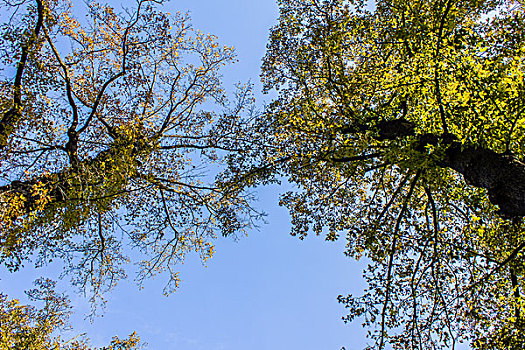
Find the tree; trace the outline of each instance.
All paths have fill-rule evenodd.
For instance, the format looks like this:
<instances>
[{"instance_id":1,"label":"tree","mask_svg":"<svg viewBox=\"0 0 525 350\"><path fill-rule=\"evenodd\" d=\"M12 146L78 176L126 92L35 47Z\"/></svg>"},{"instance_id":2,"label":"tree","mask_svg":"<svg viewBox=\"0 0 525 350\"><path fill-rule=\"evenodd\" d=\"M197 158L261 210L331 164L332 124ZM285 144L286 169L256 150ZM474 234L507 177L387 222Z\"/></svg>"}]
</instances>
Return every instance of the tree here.
<instances>
[{"instance_id":1,"label":"tree","mask_svg":"<svg viewBox=\"0 0 525 350\"><path fill-rule=\"evenodd\" d=\"M470 341L475 349L518 349L525 343L524 302L524 267L525 163L524 71L525 53L525 16L522 3L510 1L436 0L405 1L378 0L371 9L365 1L325 0L280 0L280 19L271 32L262 74L265 89L280 92L253 129L262 146L230 159L231 166L224 179L235 179L246 186L287 178L297 189L281 196L281 204L289 208L293 224L292 233L302 238L312 231L334 241L342 233L348 241L346 255L356 258L365 257L369 265L364 274L369 286L363 296L338 296L350 312L345 321L360 317L374 341L370 348L384 349L389 342L394 348L418 349L453 348L461 341Z\"/></svg>"},{"instance_id":2,"label":"tree","mask_svg":"<svg viewBox=\"0 0 525 350\"><path fill-rule=\"evenodd\" d=\"M73 340L66 342L57 336L53 336L53 332L66 327L70 310L69 303L66 297L55 292L55 283L49 280L40 279L35 282L37 288L26 292L31 300L45 303L42 309L38 309L33 306L21 305L17 299L9 300L6 295L0 294L0 349L5 350L96 350L87 346L87 340ZM128 339L120 340L115 336L110 345L100 350L130 350L139 348L139 339L133 332Z\"/></svg>"},{"instance_id":3,"label":"tree","mask_svg":"<svg viewBox=\"0 0 525 350\"><path fill-rule=\"evenodd\" d=\"M243 140L247 143L245 111L253 103L249 88L238 88L235 101L228 102L221 85L220 69L236 59L232 48L219 46L215 37L192 29L187 15L178 13L172 16L159 10L160 1L139 0L133 9L124 9L120 14L110 6L95 2L87 2L87 9L78 8L63 0L1 1L4 22L0 28L0 48L3 73L0 85L0 262L12 272L33 261L37 267L59 259L73 283L90 296L94 309L103 299L103 294L126 275L126 263L139 263L138 281L166 270L170 276L164 292L171 293L180 281L176 266L192 250L206 260L214 253L212 241L218 234L233 235L243 231L259 214L249 206L249 195L225 182L215 183L213 174L221 169L224 156ZM46 292L46 308L38 310L1 296L2 317L0 342L2 349L88 349L87 341L62 342L53 335L65 325L68 309L66 301ZM131 349L139 345L134 333L126 342L115 338L107 349Z\"/></svg>"},{"instance_id":4,"label":"tree","mask_svg":"<svg viewBox=\"0 0 525 350\"><path fill-rule=\"evenodd\" d=\"M136 8L117 13L112 7L94 2L87 3L86 20L76 19L83 10L61 1L38 0L2 3L12 14L3 25L0 46L5 74L0 87L0 261L14 272L31 258L40 266L54 259L63 259L66 272L74 273L74 282L97 298L125 275L124 265L132 248L142 253L139 279L169 270L170 278L166 293L176 288L179 278L174 266L190 251L197 251L205 261L213 255L213 246L209 239L220 233L228 235L244 230L258 214L249 207L247 195L224 183L214 184L213 176L226 153L232 151L232 139L243 138L244 126L240 113L251 101L249 89L239 89L236 102L228 105L221 83L220 69L235 60L233 48L219 46L214 37L192 29L187 15L178 13L172 16L157 9L160 1L138 0ZM205 111L213 103L224 112Z\"/></svg>"}]
</instances>

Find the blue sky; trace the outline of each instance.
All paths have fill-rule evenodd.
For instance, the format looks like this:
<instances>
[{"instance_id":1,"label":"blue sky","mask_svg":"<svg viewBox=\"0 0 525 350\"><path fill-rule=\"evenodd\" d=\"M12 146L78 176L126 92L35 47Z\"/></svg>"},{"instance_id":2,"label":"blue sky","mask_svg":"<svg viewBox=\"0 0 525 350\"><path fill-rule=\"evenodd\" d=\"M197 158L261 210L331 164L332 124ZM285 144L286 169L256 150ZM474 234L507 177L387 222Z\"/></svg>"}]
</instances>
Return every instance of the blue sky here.
<instances>
[{"instance_id":1,"label":"blue sky","mask_svg":"<svg viewBox=\"0 0 525 350\"><path fill-rule=\"evenodd\" d=\"M169 297L162 296L163 276L146 283L141 291L131 279L122 282L109 296L105 314L90 323L82 318L89 307L84 297L69 293L77 312L72 319L75 333L86 332L96 346L107 344L114 335L124 336L134 330L149 344L148 349L182 350L217 349L237 350L324 349L362 349L366 341L365 332L358 322L347 326L340 320L346 311L336 300L337 295L350 293L359 294L364 287L361 275L362 265L343 256L344 242L325 242L322 237L308 237L304 242L289 235L289 218L285 209L277 206L279 187L267 187L259 190L260 199L256 206L268 213L266 224L237 241L225 237L217 240L215 257L209 261L205 268L196 256L190 256L181 269L182 284L180 290ZM235 83L251 80L255 85L256 91L260 91L259 68L265 49L269 29L275 22L279 12L275 0L174 0L164 5L167 11L190 11L194 27L218 36L220 43L235 47L240 62L224 70L224 82L227 89L232 90ZM31 281L43 273L30 269L11 275L0 269L0 290L19 298L21 290L31 287ZM270 97L257 94L259 106Z\"/></svg>"},{"instance_id":2,"label":"blue sky","mask_svg":"<svg viewBox=\"0 0 525 350\"><path fill-rule=\"evenodd\" d=\"M123 282L110 296L107 309L103 318L95 319L93 324L78 322L74 327L88 333L96 343L103 344L115 333L125 334L135 329L144 341L150 343L149 349L190 350L226 349L230 350L339 349L344 345L349 349L362 349L365 341L364 332L359 325L345 325L340 319L344 312L343 307L335 301L338 294L351 292L359 293L364 286L361 280L361 266L349 260L342 254L344 242L334 243L325 242L321 237L310 237L303 241L289 235L288 215L285 209L277 206L277 188L265 188L260 191L260 206L267 210L269 223L236 242L230 239L218 239L216 256L204 267L196 256L189 258L181 268L183 282L179 290L169 297L164 297L161 292L165 280L161 277L146 284L144 289L139 291L132 281ZM81 298L75 298L76 305L88 312L88 305Z\"/></svg>"}]
</instances>

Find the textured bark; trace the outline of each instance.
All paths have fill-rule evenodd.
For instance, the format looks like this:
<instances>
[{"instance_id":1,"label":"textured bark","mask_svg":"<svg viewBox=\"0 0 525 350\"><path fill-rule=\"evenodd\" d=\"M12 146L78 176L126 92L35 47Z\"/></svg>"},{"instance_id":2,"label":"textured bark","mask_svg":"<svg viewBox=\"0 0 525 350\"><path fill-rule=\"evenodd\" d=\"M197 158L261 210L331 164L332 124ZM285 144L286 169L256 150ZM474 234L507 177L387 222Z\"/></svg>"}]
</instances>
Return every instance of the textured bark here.
<instances>
[{"instance_id":1,"label":"textured bark","mask_svg":"<svg viewBox=\"0 0 525 350\"><path fill-rule=\"evenodd\" d=\"M454 143L448 147L445 159L441 165L452 169L463 175L466 182L470 185L481 188L487 189L490 201L494 204L499 206L501 216L509 218L520 217L525 216L525 164L513 158L512 156L495 152L491 150L483 148L475 148L471 146L462 146L458 143Z\"/></svg>"}]
</instances>

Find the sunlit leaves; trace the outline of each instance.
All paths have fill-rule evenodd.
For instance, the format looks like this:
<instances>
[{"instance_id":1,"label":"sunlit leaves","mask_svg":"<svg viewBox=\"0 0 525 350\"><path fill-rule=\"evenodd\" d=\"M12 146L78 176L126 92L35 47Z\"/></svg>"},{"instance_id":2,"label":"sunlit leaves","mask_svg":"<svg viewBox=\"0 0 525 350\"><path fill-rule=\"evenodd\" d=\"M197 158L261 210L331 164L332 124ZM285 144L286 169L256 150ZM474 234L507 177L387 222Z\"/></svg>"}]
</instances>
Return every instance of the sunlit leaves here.
<instances>
[{"instance_id":1,"label":"sunlit leaves","mask_svg":"<svg viewBox=\"0 0 525 350\"><path fill-rule=\"evenodd\" d=\"M266 169L293 182L298 188L281 196L281 204L289 207L292 218L292 234L304 238L308 233L323 234L330 240L347 235L347 255L358 258L365 256L371 264L364 275L370 286L362 297L339 297L350 311L347 321L361 316L374 342L371 347L383 349L390 343L394 348L449 348L468 338L476 347L501 348L518 344L523 332L521 300L523 278L521 261L523 244L521 219L505 220L492 184L468 183L473 178L453 165L453 154L485 152L523 168L524 123L523 34L525 29L522 5L511 1L377 1L373 4L340 0L284 0L279 2L281 13L278 24L271 31L262 77L266 90L279 90L279 97L259 120L258 130L265 130L267 143L276 148L266 148L267 155L253 158L258 164L250 170L267 180ZM478 178L499 172L487 165ZM514 335L506 337L497 328L507 330ZM472 169L476 161L464 160Z\"/></svg>"},{"instance_id":2,"label":"sunlit leaves","mask_svg":"<svg viewBox=\"0 0 525 350\"><path fill-rule=\"evenodd\" d=\"M84 337L77 337L67 341L55 335L55 331L66 329L70 310L69 301L66 297L55 292L55 283L49 280L41 279L36 282L36 288L26 292L29 298L34 302L41 304L41 309L31 305L21 305L18 299L9 299L6 295L0 294L0 350L7 350L16 349L33 350L96 350L90 347ZM110 350L125 350L138 349L140 344L139 339L134 332L129 338L122 340L116 337L103 349Z\"/></svg>"}]
</instances>

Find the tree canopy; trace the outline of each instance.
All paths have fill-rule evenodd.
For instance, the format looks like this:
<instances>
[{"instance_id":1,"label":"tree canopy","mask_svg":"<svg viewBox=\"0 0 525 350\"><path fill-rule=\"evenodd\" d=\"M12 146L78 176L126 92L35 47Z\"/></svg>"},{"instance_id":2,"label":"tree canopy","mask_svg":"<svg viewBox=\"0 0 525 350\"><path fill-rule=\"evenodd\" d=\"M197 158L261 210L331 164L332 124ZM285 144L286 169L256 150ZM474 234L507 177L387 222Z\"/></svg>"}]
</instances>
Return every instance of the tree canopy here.
<instances>
[{"instance_id":1,"label":"tree canopy","mask_svg":"<svg viewBox=\"0 0 525 350\"><path fill-rule=\"evenodd\" d=\"M36 288L26 292L30 300L45 304L40 310L33 306L23 305L16 299L9 300L5 295L0 294L0 349L5 350L96 350L89 347L87 339L75 339L68 341L61 340L60 336L54 335L55 331L66 328L70 309L69 302L65 296L58 294L54 289L56 284L51 280L40 279L35 282ZM109 346L102 348L102 350L128 350L140 348L139 339L134 333L124 340L114 337Z\"/></svg>"},{"instance_id":2,"label":"tree canopy","mask_svg":"<svg viewBox=\"0 0 525 350\"><path fill-rule=\"evenodd\" d=\"M13 272L30 262L40 266L59 259L75 285L88 294L96 306L105 292L126 276L126 264L139 264L138 281L167 270L169 279L164 292L169 293L177 287L179 280L176 264L192 251L205 260L214 254L212 239L219 234L232 235L245 230L259 214L250 207L249 196L238 187L213 180L226 154L244 142L253 142L246 137L246 125L252 100L249 88L239 87L234 99L227 99L221 83L221 69L236 60L233 48L219 45L215 37L193 29L186 14L163 12L158 1L141 0L119 12L107 4L90 1L83 7L63 0L0 1L3 23L0 28L1 77L0 86L0 262ZM8 317L16 314L31 324L28 329L40 329L37 312L29 308L22 308L2 297Z\"/></svg>"},{"instance_id":3,"label":"tree canopy","mask_svg":"<svg viewBox=\"0 0 525 350\"><path fill-rule=\"evenodd\" d=\"M345 235L348 256L367 259L365 278L369 285L363 296L338 296L349 312L344 321L362 320L373 342L369 348L453 348L463 340L480 349L515 349L525 343L524 289L525 141L524 92L525 16L522 2L495 0L379 0L373 5L357 0L280 0L281 18L272 30L261 73L266 91L278 90L278 97L261 115L250 116L250 89L240 89L236 101L228 106L220 80L220 68L236 59L231 48L218 46L214 37L193 30L184 14L169 15L158 10L156 1L140 0L134 8L118 13L111 6L89 2L86 20L77 18L68 3L57 0L1 2L12 14L0 29L3 75L0 85L0 262L14 272L33 258L38 266L60 258L78 285L97 297L123 277L131 248L142 253L139 279L169 270L171 280L167 292L177 285L178 275L173 265L193 249L205 260L214 253L210 238L242 231L258 215L250 206L248 188L287 179L297 188L282 195L281 204L290 208L293 235L324 234L329 241ZM9 342L26 342L25 333L42 346L59 346L49 330L62 326L64 313L46 319L38 309L23 307L1 296L2 319L18 321L6 324ZM224 110L208 111L210 102ZM127 344L134 347L139 342L132 336Z\"/></svg>"},{"instance_id":4,"label":"tree canopy","mask_svg":"<svg viewBox=\"0 0 525 350\"><path fill-rule=\"evenodd\" d=\"M122 247L128 245L146 254L142 263L141 278L168 269L171 273L170 289L176 286L179 277L173 267L189 251L197 251L205 260L214 253L209 238L219 233L231 235L249 225L256 214L249 206L245 196L224 184L216 185L208 165L220 162L225 153L232 150L231 139L244 137L240 114L251 98L248 89L239 90L238 99L228 105L221 85L220 68L236 60L232 48L219 46L214 37L192 29L187 15L162 13L155 1L141 0L134 8L118 13L108 5L89 1L85 21L76 18L68 2L40 0L3 5L14 13L3 26L0 47L5 75L1 83L0 158L0 260L13 271L31 257L40 265L57 258L66 261L66 270L76 273L75 281L95 294L114 285L125 273L121 266L129 261ZM214 111L206 111L205 106L215 105ZM82 9L75 9L76 15L82 14Z\"/></svg>"},{"instance_id":5,"label":"tree canopy","mask_svg":"<svg viewBox=\"0 0 525 350\"><path fill-rule=\"evenodd\" d=\"M387 347L414 349L454 348L461 341L469 341L474 348L517 349L525 343L524 303L524 268L525 162L524 72L525 56L525 15L522 3L512 1L452 0L428 0L414 1L378 0L372 5L362 1L326 0L280 0L280 19L272 31L261 73L266 90L278 90L278 98L269 106L254 130L266 145L235 159L227 176L248 185L285 178L296 185L296 190L281 195L281 203L290 209L294 235L323 234L330 240L346 235L348 257L365 257L369 264L364 274L369 286L362 296L340 296L338 300L348 308L347 322L359 316L373 341L370 348L383 349Z\"/></svg>"}]
</instances>

